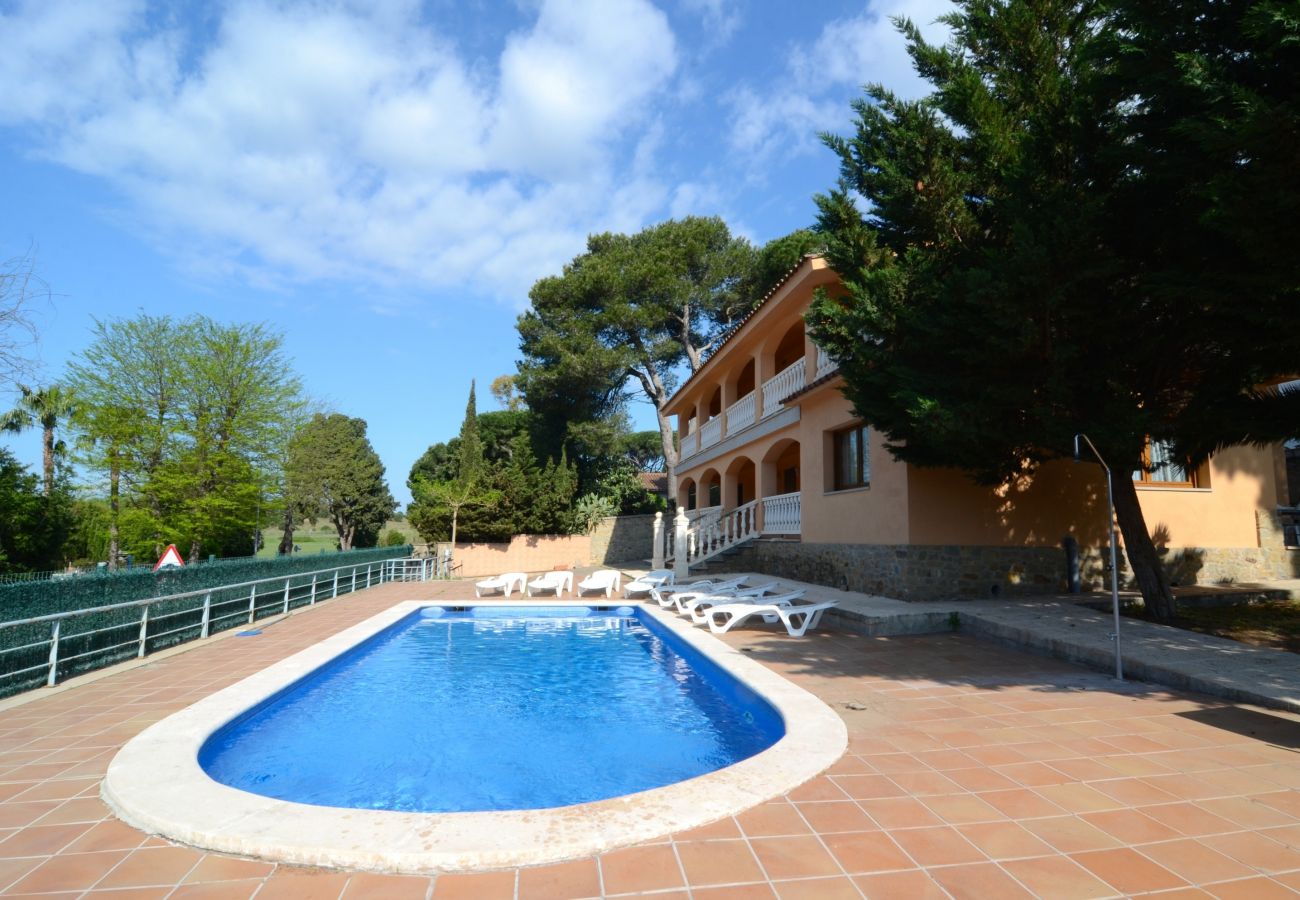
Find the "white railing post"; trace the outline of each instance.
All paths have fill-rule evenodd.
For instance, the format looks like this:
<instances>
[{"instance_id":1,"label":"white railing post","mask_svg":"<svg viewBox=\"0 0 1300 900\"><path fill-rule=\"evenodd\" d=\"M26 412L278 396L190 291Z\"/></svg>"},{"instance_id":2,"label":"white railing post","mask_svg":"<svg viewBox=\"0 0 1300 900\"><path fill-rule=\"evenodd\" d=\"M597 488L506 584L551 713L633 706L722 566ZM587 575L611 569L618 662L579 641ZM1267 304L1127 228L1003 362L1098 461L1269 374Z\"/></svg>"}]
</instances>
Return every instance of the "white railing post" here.
<instances>
[{"instance_id":1,"label":"white railing post","mask_svg":"<svg viewBox=\"0 0 1300 900\"><path fill-rule=\"evenodd\" d=\"M662 569L664 564L663 529L663 514L661 510L654 514L652 536L652 569Z\"/></svg>"},{"instance_id":2,"label":"white railing post","mask_svg":"<svg viewBox=\"0 0 1300 900\"><path fill-rule=\"evenodd\" d=\"M286 578L283 597L283 614L287 614L289 610L290 600L290 588L291 576Z\"/></svg>"},{"instance_id":3,"label":"white railing post","mask_svg":"<svg viewBox=\"0 0 1300 900\"><path fill-rule=\"evenodd\" d=\"M357 567L353 565L351 575L351 592L355 592L357 588L356 589L357 573Z\"/></svg>"},{"instance_id":4,"label":"white railing post","mask_svg":"<svg viewBox=\"0 0 1300 900\"><path fill-rule=\"evenodd\" d=\"M209 637L210 630L211 610L211 603L212 595L210 591L205 596L203 607L200 638L205 638Z\"/></svg>"},{"instance_id":5,"label":"white railing post","mask_svg":"<svg viewBox=\"0 0 1300 900\"><path fill-rule=\"evenodd\" d=\"M317 575L313 573L311 581L309 605L314 605L316 601L316 593Z\"/></svg>"},{"instance_id":6,"label":"white railing post","mask_svg":"<svg viewBox=\"0 0 1300 900\"><path fill-rule=\"evenodd\" d=\"M51 644L48 663L49 668L47 678L47 686L52 687L56 684L59 645L62 619L57 619L52 623Z\"/></svg>"},{"instance_id":7,"label":"white railing post","mask_svg":"<svg viewBox=\"0 0 1300 900\"><path fill-rule=\"evenodd\" d=\"M684 509L680 507L674 521L675 533L674 572L676 578L685 578L689 573L689 561L688 534L689 522Z\"/></svg>"},{"instance_id":8,"label":"white railing post","mask_svg":"<svg viewBox=\"0 0 1300 900\"><path fill-rule=\"evenodd\" d=\"M137 658L143 658L145 654L147 638L148 616L150 606L147 604L142 607L142 612L139 632Z\"/></svg>"},{"instance_id":9,"label":"white railing post","mask_svg":"<svg viewBox=\"0 0 1300 900\"><path fill-rule=\"evenodd\" d=\"M253 624L255 620L256 604L256 583L250 586L250 598L248 624Z\"/></svg>"},{"instance_id":10,"label":"white railing post","mask_svg":"<svg viewBox=\"0 0 1300 900\"><path fill-rule=\"evenodd\" d=\"M368 589L371 585L371 574L372 564L368 562L367 566L365 587Z\"/></svg>"},{"instance_id":11,"label":"white railing post","mask_svg":"<svg viewBox=\"0 0 1300 900\"><path fill-rule=\"evenodd\" d=\"M333 578L331 598L332 600L338 596L338 579L339 575L337 567L333 573Z\"/></svg>"}]
</instances>

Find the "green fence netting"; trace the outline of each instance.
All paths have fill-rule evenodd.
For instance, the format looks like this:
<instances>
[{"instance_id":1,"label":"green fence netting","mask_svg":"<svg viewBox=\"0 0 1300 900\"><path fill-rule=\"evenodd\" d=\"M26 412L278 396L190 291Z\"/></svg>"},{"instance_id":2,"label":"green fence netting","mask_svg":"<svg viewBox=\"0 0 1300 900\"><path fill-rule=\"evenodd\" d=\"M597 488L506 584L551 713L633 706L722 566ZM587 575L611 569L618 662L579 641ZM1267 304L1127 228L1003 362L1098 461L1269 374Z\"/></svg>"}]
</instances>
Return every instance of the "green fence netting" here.
<instances>
[{"instance_id":1,"label":"green fence netting","mask_svg":"<svg viewBox=\"0 0 1300 900\"><path fill-rule=\"evenodd\" d=\"M0 623L196 591L205 594L150 605L145 651L150 653L200 636L205 596L209 595L209 635L322 599L365 587L367 566L375 584L382 561L411 556L410 545L303 556L246 559L200 564L155 572L142 568L112 573L85 574L61 580L0 585ZM64 620L60 625L58 679L102 667L138 655L142 609L137 606L100 612ZM0 672L0 696L6 696L46 683L51 633L50 622L0 629L0 652ZM310 574L343 567L338 578ZM277 579L251 589L246 583L264 579ZM353 583L351 572L357 571L361 581Z\"/></svg>"}]
</instances>

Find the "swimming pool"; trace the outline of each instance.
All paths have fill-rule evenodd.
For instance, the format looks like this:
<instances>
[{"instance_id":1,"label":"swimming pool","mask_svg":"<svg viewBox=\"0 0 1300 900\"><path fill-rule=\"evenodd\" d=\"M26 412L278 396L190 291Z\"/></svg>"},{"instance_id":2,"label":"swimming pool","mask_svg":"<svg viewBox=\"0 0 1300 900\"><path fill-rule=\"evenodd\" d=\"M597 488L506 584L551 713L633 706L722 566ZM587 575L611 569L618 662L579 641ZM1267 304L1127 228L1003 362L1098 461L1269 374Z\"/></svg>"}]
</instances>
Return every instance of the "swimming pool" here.
<instances>
[{"instance_id":1,"label":"swimming pool","mask_svg":"<svg viewBox=\"0 0 1300 900\"><path fill-rule=\"evenodd\" d=\"M117 817L133 826L195 847L289 863L413 873L431 873L535 865L583 857L660 838L730 816L785 793L825 770L844 753L848 734L840 717L813 695L710 635L651 607L633 604L642 623L670 641L672 649L695 667L715 667L772 708L784 724L784 734L766 749L719 769L662 786L601 800L546 808L453 812L430 812L325 806L257 794L216 781L199 763L211 739L237 721L246 721L333 665L344 665L357 650L429 608L493 610L520 606L506 601L465 600L456 602L403 601L150 725L125 745L110 763L100 793ZM550 601L548 607L588 607L590 602ZM605 737L589 739L584 755Z\"/></svg>"},{"instance_id":2,"label":"swimming pool","mask_svg":"<svg viewBox=\"0 0 1300 900\"><path fill-rule=\"evenodd\" d=\"M419 610L218 731L204 744L199 763L215 781L264 796L323 806L429 812L450 812L550 808L607 799L659 787L715 771L761 752L782 737L785 726L771 704L631 608L566 607L473 607L454 611L439 606Z\"/></svg>"}]
</instances>

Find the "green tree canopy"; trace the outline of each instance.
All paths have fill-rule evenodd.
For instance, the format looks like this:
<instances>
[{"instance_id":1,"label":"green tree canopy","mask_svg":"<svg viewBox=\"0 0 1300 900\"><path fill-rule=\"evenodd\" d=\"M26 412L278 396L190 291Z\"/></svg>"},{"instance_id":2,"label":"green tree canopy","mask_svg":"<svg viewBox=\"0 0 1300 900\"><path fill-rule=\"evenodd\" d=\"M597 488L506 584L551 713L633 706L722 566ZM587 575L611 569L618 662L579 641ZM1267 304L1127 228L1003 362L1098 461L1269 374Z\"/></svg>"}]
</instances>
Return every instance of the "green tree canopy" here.
<instances>
[{"instance_id":1,"label":"green tree canopy","mask_svg":"<svg viewBox=\"0 0 1300 900\"><path fill-rule=\"evenodd\" d=\"M565 266L563 275L541 279L531 290L532 309L521 316L518 325L524 358L519 367L519 384L530 408L546 422L587 423L609 418L621 409L630 382L656 410L664 459L670 473L678 461L673 428L663 411L681 365L694 372L713 343L753 304L740 287L750 271L755 251L746 240L733 237L719 218L690 217L653 226L634 235L600 234L589 237L587 251ZM547 454L570 435L548 434Z\"/></svg>"},{"instance_id":2,"label":"green tree canopy","mask_svg":"<svg viewBox=\"0 0 1300 900\"><path fill-rule=\"evenodd\" d=\"M111 530L118 531L122 496L153 521L153 534L146 542L124 548L142 556L157 555L169 541L188 548L191 560L205 552L239 556L250 552L262 497L271 491L282 461L276 451L279 435L300 406L300 384L283 350L283 337L260 324L222 324L201 315L182 319L141 315L134 318L97 321L92 344L69 364L68 384L78 399L79 411L73 422L82 463L109 478ZM115 564L119 547L111 539L110 564ZM141 534L136 515L132 533Z\"/></svg>"},{"instance_id":3,"label":"green tree canopy","mask_svg":"<svg viewBox=\"0 0 1300 900\"><path fill-rule=\"evenodd\" d=\"M494 507L501 497L493 485L492 471L484 455L476 407L475 386L472 380L465 415L457 441L454 470L449 478L435 479L413 469L411 483L413 501L408 511L408 518L426 540L435 540L447 532L453 545L457 542L459 521L463 511L473 508L482 509Z\"/></svg>"},{"instance_id":4,"label":"green tree canopy","mask_svg":"<svg viewBox=\"0 0 1300 900\"><path fill-rule=\"evenodd\" d=\"M917 71L935 87L927 99L906 102L877 84L855 105L855 133L823 139L840 158L842 181L816 202L831 261L849 290L846 300L821 299L808 316L813 336L837 358L856 412L886 434L891 452L914 465L959 467L990 484L1031 472L1041 461L1070 453L1074 432L1087 432L1116 473L1116 509L1132 569L1150 610L1169 616L1173 601L1128 474L1143 467L1147 439L1169 441L1193 466L1219 446L1273 440L1297 431L1296 399L1266 388L1300 359L1300 329L1295 328L1300 259L1293 251L1300 227L1300 137L1297 22L1293 5L1253 0L1175 4L1049 0L965 0L947 20L954 38L945 48L926 44L913 24L901 21Z\"/></svg>"},{"instance_id":5,"label":"green tree canopy","mask_svg":"<svg viewBox=\"0 0 1300 900\"><path fill-rule=\"evenodd\" d=\"M364 420L335 413L330 415L317 414L299 430L289 445L286 473L289 494L301 504L309 519L324 515L335 528L341 550L375 546L382 528L397 506L386 484L383 465L367 438L367 426Z\"/></svg>"},{"instance_id":6,"label":"green tree canopy","mask_svg":"<svg viewBox=\"0 0 1300 900\"><path fill-rule=\"evenodd\" d=\"M61 424L66 425L76 410L76 401L73 392L66 387L59 385L51 385L34 389L26 385L19 384L20 397L14 408L0 416L0 430L17 433L38 426L42 429L43 471L43 492L46 497L52 496L54 491L56 459L65 452L64 442L56 439L56 430Z\"/></svg>"},{"instance_id":7,"label":"green tree canopy","mask_svg":"<svg viewBox=\"0 0 1300 900\"><path fill-rule=\"evenodd\" d=\"M40 479L20 464L8 450L0 447L0 572L50 571L61 566L63 547L72 523L66 490L56 489L47 497L42 491Z\"/></svg>"}]
</instances>

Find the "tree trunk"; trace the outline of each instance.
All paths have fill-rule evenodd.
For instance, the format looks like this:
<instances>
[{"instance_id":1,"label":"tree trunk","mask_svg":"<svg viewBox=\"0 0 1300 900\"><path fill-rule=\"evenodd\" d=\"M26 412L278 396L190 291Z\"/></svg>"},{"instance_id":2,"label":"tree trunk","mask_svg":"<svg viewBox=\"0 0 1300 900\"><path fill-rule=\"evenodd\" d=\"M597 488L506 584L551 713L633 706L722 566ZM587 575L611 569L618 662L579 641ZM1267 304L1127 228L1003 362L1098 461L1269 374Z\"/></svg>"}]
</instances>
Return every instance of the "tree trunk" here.
<instances>
[{"instance_id":1,"label":"tree trunk","mask_svg":"<svg viewBox=\"0 0 1300 900\"><path fill-rule=\"evenodd\" d=\"M202 543L200 539L196 538L192 540L188 561L191 564L199 562L202 547Z\"/></svg>"},{"instance_id":2,"label":"tree trunk","mask_svg":"<svg viewBox=\"0 0 1300 900\"><path fill-rule=\"evenodd\" d=\"M110 491L109 504L110 510L109 533L108 567L109 571L117 571L120 548L119 543L120 479L120 465L115 451L112 455L110 467Z\"/></svg>"},{"instance_id":3,"label":"tree trunk","mask_svg":"<svg viewBox=\"0 0 1300 900\"><path fill-rule=\"evenodd\" d=\"M1168 621L1175 617L1176 607L1168 578L1147 528L1134 483L1125 470L1118 473L1113 486L1116 517L1124 540L1124 548L1147 611L1157 620Z\"/></svg>"},{"instance_id":4,"label":"tree trunk","mask_svg":"<svg viewBox=\"0 0 1300 900\"><path fill-rule=\"evenodd\" d=\"M451 528L451 548L453 556L454 556L457 537L458 515L458 507L453 506Z\"/></svg>"},{"instance_id":5,"label":"tree trunk","mask_svg":"<svg viewBox=\"0 0 1300 900\"><path fill-rule=\"evenodd\" d=\"M677 499L676 468L679 461L679 455L673 440L674 430L668 417L657 404L655 410L660 431L664 456L665 471L667 475L667 481L668 497L670 504L675 504Z\"/></svg>"},{"instance_id":6,"label":"tree trunk","mask_svg":"<svg viewBox=\"0 0 1300 900\"><path fill-rule=\"evenodd\" d=\"M51 425L43 428L43 455L44 477L44 495L47 499L53 495L55 462L54 453L54 429Z\"/></svg>"},{"instance_id":7,"label":"tree trunk","mask_svg":"<svg viewBox=\"0 0 1300 900\"><path fill-rule=\"evenodd\" d=\"M279 555L291 555L293 547L293 538L295 527L294 517L292 507L286 503L282 525L282 537L277 550Z\"/></svg>"}]
</instances>

